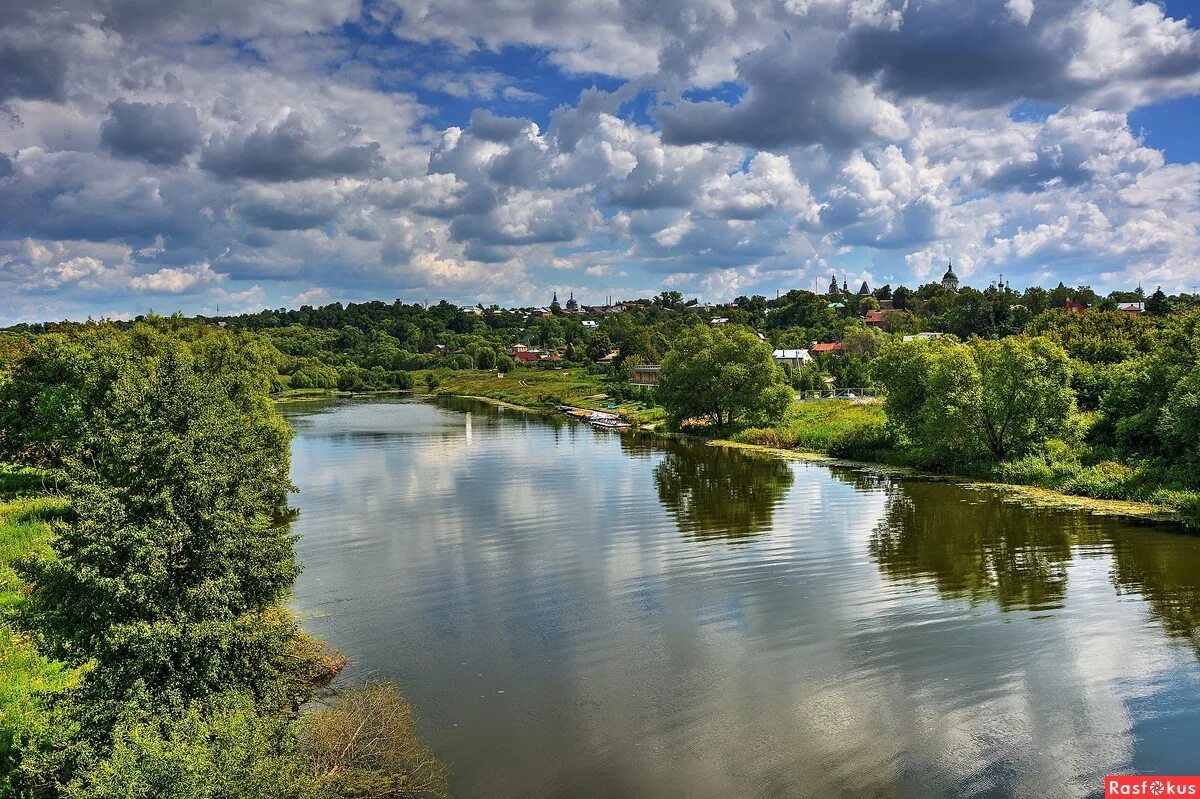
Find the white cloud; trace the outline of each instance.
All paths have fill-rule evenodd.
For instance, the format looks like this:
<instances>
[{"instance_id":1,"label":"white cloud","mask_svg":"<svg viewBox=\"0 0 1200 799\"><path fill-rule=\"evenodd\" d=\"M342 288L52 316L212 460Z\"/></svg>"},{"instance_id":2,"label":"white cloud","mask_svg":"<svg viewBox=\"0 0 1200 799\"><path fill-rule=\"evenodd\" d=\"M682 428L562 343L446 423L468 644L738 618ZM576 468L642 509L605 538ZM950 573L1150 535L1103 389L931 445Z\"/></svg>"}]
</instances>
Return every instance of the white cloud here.
<instances>
[{"instance_id":1,"label":"white cloud","mask_svg":"<svg viewBox=\"0 0 1200 799\"><path fill-rule=\"evenodd\" d=\"M201 285L220 281L223 277L213 270L207 262L184 267L166 267L151 273L134 277L130 281L130 285L134 290L150 293L179 294Z\"/></svg>"},{"instance_id":2,"label":"white cloud","mask_svg":"<svg viewBox=\"0 0 1200 799\"><path fill-rule=\"evenodd\" d=\"M213 3L200 7L71 1L55 8L21 0L0 9L0 93L5 94L0 142L0 282L19 314L142 308L140 294L169 293L185 309L230 302L280 304L321 297L429 297L506 302L537 296L564 269L578 276L577 294L659 289L664 279L711 299L811 282L848 259L897 282L927 277L953 257L966 276L1003 271L1016 282L1058 276L1108 289L1150 276L1172 291L1194 283L1200 254L1197 164L1170 163L1129 128L1128 109L1200 91L1200 38L1154 3L1114 0L1092 2L823 0L566 4L547 14L538 0L511 0L484 14L469 0L421 0L360 4ZM525 53L541 70L538 83L499 66ZM456 99L445 108L425 107L405 89L435 90ZM1023 97L1050 109L1045 118L1011 118ZM603 84L551 109L579 89L556 69ZM361 24L355 41L338 28L349 19ZM947 47L957 53L954 69L945 69Z\"/></svg>"}]
</instances>

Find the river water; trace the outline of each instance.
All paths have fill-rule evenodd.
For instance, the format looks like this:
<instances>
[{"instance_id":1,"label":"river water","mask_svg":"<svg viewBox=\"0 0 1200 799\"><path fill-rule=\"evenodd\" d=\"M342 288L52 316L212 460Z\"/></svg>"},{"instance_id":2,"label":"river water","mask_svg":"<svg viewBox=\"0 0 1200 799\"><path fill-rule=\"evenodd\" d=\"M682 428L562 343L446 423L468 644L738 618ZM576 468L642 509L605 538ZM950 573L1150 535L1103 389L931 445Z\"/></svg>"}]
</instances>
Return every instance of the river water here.
<instances>
[{"instance_id":1,"label":"river water","mask_svg":"<svg viewBox=\"0 0 1200 799\"><path fill-rule=\"evenodd\" d=\"M584 424L471 402L386 399L285 405L292 428L298 558L304 565L294 600L308 628L353 658L346 679L395 679L416 707L422 733L451 769L453 793L462 797L779 797L1100 796L1105 773L1200 774L1200 538L1080 512L1023 507L991 493L939 482L892 478L593 428Z\"/></svg>"}]
</instances>

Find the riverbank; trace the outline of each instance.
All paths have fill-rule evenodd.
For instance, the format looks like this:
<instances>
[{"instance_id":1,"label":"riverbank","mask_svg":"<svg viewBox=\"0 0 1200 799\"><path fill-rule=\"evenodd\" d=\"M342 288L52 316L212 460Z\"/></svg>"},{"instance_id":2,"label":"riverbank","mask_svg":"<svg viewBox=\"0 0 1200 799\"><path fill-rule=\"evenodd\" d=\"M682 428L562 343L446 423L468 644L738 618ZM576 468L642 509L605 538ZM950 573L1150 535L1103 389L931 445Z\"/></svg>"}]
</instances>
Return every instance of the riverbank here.
<instances>
[{"instance_id":1,"label":"riverbank","mask_svg":"<svg viewBox=\"0 0 1200 799\"><path fill-rule=\"evenodd\" d=\"M707 439L708 445L773 455L782 458L829 466L839 466L878 475L948 483L970 489L994 492L1027 506L1052 507L1087 511L1098 515L1147 521L1176 523L1187 522L1176 512L1147 502L1101 499L1062 493L1034 486L988 481L961 475L935 473L904 466L840 458L825 454L792 449L785 449L724 439Z\"/></svg>"},{"instance_id":2,"label":"riverbank","mask_svg":"<svg viewBox=\"0 0 1200 799\"><path fill-rule=\"evenodd\" d=\"M945 481L959 485L998 491L1023 503L1085 510L1102 515L1196 525L1195 518L1188 512L1192 498L1189 492L1158 491L1159 501L1099 494L1119 490L1102 480L1117 470L1132 470L1124 465L1107 463L1084 466L1078 459L1032 470L1026 462L998 464L995 470L1035 478L1047 474L1060 481L1073 481L1079 492L1061 490L1061 485L1039 485L1032 479L1026 482L993 479L993 475L933 472L905 462L905 453L890 446L882 402L857 400L828 400L793 403L778 426L742 430L729 440L690 436L707 440L710 444L768 453L787 458L845 466L877 473ZM428 394L478 399L528 411L547 412L560 403L619 413L640 429L662 435L663 410L641 403L615 403L605 395L602 380L581 370L518 370L501 379L491 372L441 372L439 384Z\"/></svg>"}]
</instances>

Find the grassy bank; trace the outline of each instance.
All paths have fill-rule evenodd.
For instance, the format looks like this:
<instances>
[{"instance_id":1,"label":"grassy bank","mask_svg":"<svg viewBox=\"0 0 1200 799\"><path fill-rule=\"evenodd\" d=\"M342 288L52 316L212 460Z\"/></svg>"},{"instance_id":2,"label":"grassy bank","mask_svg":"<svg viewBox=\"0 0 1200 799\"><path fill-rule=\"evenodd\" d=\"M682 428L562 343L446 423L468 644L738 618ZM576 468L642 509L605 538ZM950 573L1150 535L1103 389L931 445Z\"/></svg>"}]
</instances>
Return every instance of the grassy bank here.
<instances>
[{"instance_id":1,"label":"grassy bank","mask_svg":"<svg viewBox=\"0 0 1200 799\"><path fill-rule=\"evenodd\" d=\"M46 494L42 487L43 474L33 470L0 468L0 797L8 795L11 787L3 781L13 765L13 742L22 735L43 723L41 696L71 683L72 672L37 654L31 642L14 628L13 619L25 600L23 584L14 567L20 560L48 550L52 534L51 521L67 509L64 500Z\"/></svg>"},{"instance_id":2,"label":"grassy bank","mask_svg":"<svg viewBox=\"0 0 1200 799\"><path fill-rule=\"evenodd\" d=\"M890 443L885 431L886 419L882 404L876 401L852 400L828 400L808 402L793 402L786 411L783 420L773 427L747 429L735 435L733 441L787 450L796 449L842 457L860 457L872 454L881 456Z\"/></svg>"},{"instance_id":3,"label":"grassy bank","mask_svg":"<svg viewBox=\"0 0 1200 799\"><path fill-rule=\"evenodd\" d=\"M1022 487L1029 496L1044 499L1053 494L1123 504L1122 509L1133 515L1177 515L1193 524L1200 520L1200 492L1185 489L1176 475L1152 462L1129 463L1115 460L1082 444L1072 445L1050 440L1045 452L997 463L987 462L962 464L950 470L933 470L921 452L896 440L889 428L881 401L830 400L792 404L781 423L773 427L747 429L732 436L733 442L787 451L800 451L870 463L909 467L924 472L939 471L958 478Z\"/></svg>"},{"instance_id":4,"label":"grassy bank","mask_svg":"<svg viewBox=\"0 0 1200 799\"><path fill-rule=\"evenodd\" d=\"M559 370L528 369L520 368L500 377L493 371L465 370L428 370L413 373L416 391L428 390L427 374L436 380L431 392L436 395L481 397L523 407L551 409L561 404L620 413L638 424L653 424L665 418L662 411L648 402L612 399L608 393L610 387L601 376L591 374L583 368L566 368Z\"/></svg>"}]
</instances>

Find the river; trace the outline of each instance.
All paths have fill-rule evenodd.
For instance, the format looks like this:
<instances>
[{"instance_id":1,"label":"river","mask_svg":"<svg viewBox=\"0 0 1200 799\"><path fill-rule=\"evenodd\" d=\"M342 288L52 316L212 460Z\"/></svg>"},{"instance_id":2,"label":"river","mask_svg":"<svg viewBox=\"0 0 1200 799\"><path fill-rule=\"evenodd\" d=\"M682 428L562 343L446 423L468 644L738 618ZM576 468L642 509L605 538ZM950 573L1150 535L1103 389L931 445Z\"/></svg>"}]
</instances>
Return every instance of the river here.
<instances>
[{"instance_id":1,"label":"river","mask_svg":"<svg viewBox=\"0 0 1200 799\"><path fill-rule=\"evenodd\" d=\"M290 404L298 556L303 565L294 600L307 628L353 658L345 679L394 679L416 706L422 733L450 769L455 797L802 797L1101 796L1105 773L1200 774L1200 537L1077 511L1024 507L990 492L940 482L900 479L631 434L469 401L379 399Z\"/></svg>"}]
</instances>

